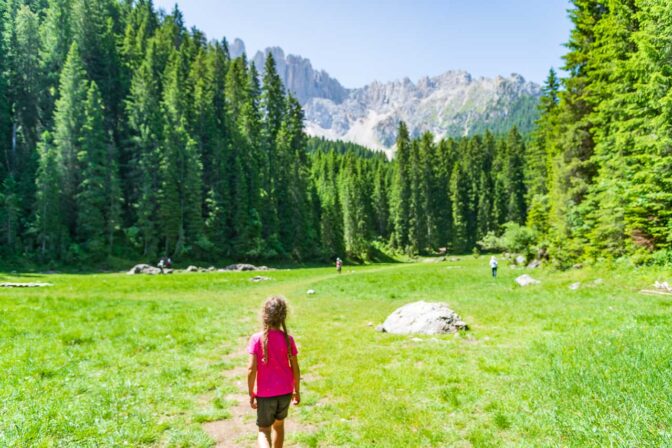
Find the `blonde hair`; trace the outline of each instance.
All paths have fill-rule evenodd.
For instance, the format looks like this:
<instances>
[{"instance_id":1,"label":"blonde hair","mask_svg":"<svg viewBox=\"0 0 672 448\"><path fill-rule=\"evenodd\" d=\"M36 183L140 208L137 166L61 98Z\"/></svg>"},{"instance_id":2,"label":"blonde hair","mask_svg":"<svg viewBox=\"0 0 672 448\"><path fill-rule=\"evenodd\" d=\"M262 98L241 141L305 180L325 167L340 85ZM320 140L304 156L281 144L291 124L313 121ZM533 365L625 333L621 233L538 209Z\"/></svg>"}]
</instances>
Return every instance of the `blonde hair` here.
<instances>
[{"instance_id":1,"label":"blonde hair","mask_svg":"<svg viewBox=\"0 0 672 448\"><path fill-rule=\"evenodd\" d=\"M288 351L288 356L291 356L291 346L289 337L286 326L287 306L286 300L280 296L272 296L265 301L262 312L263 332L263 341L262 345L263 359L264 364L268 362L268 336L270 328L282 328L286 342Z\"/></svg>"}]
</instances>

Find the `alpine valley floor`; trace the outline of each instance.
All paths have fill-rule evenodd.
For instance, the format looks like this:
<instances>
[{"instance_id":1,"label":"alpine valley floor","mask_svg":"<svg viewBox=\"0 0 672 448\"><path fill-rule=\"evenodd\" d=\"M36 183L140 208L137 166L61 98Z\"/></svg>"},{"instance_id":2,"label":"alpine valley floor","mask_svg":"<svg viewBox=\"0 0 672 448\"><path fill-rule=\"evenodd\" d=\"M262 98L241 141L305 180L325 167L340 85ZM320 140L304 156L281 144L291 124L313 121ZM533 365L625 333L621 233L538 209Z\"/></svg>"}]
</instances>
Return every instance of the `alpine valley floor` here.
<instances>
[{"instance_id":1,"label":"alpine valley floor","mask_svg":"<svg viewBox=\"0 0 672 448\"><path fill-rule=\"evenodd\" d=\"M500 268L499 278L491 279L486 258L465 257L455 262L426 262L347 267L340 276L331 268L280 270L265 273L271 280L251 283L254 273L199 273L159 276L2 274L0 281L52 282L53 287L0 290L0 402L0 447L96 447L128 446L207 447L216 445L206 430L214 423L225 426L236 417L242 425L231 445L248 446L256 433L250 408L248 418L236 400L246 361L243 349L248 336L258 329L260 303L270 294L284 294L291 303L289 328L298 341L303 377L302 404L289 412L296 432L289 434L289 445L313 447L522 447L672 446L672 296L639 294L657 280L670 280L670 271L605 266L564 272ZM471 326L464 334L442 336L398 336L376 332L374 327L396 308L414 300L445 301ZM542 283L521 289L513 279L526 271ZM568 288L574 282L582 282L577 291Z\"/></svg>"}]
</instances>

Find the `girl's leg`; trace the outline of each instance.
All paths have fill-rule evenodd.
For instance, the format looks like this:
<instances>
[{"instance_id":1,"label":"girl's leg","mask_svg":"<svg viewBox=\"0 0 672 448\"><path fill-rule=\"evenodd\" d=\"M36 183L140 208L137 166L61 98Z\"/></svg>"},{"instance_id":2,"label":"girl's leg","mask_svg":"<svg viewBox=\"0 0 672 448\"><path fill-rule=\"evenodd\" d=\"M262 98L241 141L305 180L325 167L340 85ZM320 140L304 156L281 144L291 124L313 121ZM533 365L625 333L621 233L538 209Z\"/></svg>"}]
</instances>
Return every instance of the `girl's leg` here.
<instances>
[{"instance_id":1,"label":"girl's leg","mask_svg":"<svg viewBox=\"0 0 672 448\"><path fill-rule=\"evenodd\" d=\"M271 448L271 426L267 427L259 427L258 438L258 448Z\"/></svg>"},{"instance_id":2,"label":"girl's leg","mask_svg":"<svg viewBox=\"0 0 672 448\"><path fill-rule=\"evenodd\" d=\"M273 429L273 448L282 448L284 441L284 420L275 420L272 427Z\"/></svg>"}]
</instances>

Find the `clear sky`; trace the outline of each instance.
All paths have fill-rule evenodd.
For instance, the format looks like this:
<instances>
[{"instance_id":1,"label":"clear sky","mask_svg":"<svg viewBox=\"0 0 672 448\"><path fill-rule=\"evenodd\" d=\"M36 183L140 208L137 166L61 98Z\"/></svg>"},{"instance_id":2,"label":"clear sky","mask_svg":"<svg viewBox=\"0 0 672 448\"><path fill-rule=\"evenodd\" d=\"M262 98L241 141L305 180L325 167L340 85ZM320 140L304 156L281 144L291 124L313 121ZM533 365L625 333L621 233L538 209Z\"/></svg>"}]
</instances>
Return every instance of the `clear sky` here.
<instances>
[{"instance_id":1,"label":"clear sky","mask_svg":"<svg viewBox=\"0 0 672 448\"><path fill-rule=\"evenodd\" d=\"M156 6L170 11L177 1L184 14L187 27L195 26L205 32L210 39L225 37L230 41L237 36L244 41L249 55L269 46L281 46L286 52L311 59L314 68L325 70L347 87L360 87L374 80L387 81L408 77L414 81L425 75L437 75L451 69L464 69L476 76L492 76L519 73L529 80L543 82L550 67L560 68L571 25L567 16L569 0L162 0L154 0Z\"/></svg>"}]
</instances>

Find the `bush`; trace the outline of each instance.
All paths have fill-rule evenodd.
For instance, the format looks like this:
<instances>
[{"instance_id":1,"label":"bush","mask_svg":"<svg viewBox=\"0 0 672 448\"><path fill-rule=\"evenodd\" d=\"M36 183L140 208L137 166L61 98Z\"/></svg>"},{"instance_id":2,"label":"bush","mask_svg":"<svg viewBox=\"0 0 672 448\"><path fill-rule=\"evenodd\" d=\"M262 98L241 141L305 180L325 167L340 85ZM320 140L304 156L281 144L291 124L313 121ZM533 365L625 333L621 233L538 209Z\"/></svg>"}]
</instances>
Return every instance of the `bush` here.
<instances>
[{"instance_id":1,"label":"bush","mask_svg":"<svg viewBox=\"0 0 672 448\"><path fill-rule=\"evenodd\" d=\"M494 232L489 232L478 244L482 249L492 251L499 250L524 255L528 260L532 257L536 249L537 233L533 230L525 226L513 222L509 222L503 225L504 230L502 235L498 237Z\"/></svg>"}]
</instances>

